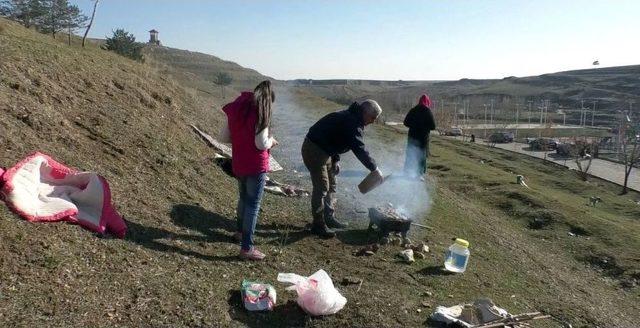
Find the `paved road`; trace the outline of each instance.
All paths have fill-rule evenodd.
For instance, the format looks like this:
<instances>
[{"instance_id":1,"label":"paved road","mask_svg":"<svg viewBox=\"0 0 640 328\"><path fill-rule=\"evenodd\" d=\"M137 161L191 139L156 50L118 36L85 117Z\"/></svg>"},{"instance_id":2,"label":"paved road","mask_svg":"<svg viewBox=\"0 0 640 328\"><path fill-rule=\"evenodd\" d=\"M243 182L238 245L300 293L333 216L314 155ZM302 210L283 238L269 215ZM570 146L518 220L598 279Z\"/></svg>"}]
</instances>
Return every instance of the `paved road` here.
<instances>
[{"instance_id":1,"label":"paved road","mask_svg":"<svg viewBox=\"0 0 640 328\"><path fill-rule=\"evenodd\" d=\"M589 172L592 175L612 182L623 186L624 178L624 165L606 160L598 159L593 159ZM545 158L545 152L541 151L528 151L528 144L518 143L511 143L507 144L496 144L496 147L499 148L520 153L539 158ZM640 173L638 169L634 168L629 177L628 187L633 190L640 191ZM566 167L574 169L578 169L576 163L572 160L559 159L548 155L554 155L555 151L548 153L546 159ZM480 143L484 143L484 140L478 139Z\"/></svg>"}]
</instances>

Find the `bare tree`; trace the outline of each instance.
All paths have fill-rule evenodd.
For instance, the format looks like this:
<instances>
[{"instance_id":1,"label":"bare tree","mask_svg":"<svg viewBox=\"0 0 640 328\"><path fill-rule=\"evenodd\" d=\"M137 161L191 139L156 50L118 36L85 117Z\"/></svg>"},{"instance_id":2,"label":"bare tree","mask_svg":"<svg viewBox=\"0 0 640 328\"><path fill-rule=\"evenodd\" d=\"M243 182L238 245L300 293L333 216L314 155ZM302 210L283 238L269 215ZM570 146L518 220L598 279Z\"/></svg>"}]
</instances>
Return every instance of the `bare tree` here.
<instances>
[{"instance_id":1,"label":"bare tree","mask_svg":"<svg viewBox=\"0 0 640 328\"><path fill-rule=\"evenodd\" d=\"M624 164L624 182L621 194L626 194L628 191L628 179L634 167L640 164L640 129L638 126L634 127L629 124L627 124L623 129L621 144L622 144L622 149L621 158Z\"/></svg>"},{"instance_id":2,"label":"bare tree","mask_svg":"<svg viewBox=\"0 0 640 328\"><path fill-rule=\"evenodd\" d=\"M99 0L95 0L94 3L93 11L91 17L84 34L82 41L82 47L85 47L85 41L88 34L92 26L96 11L96 10Z\"/></svg>"},{"instance_id":3,"label":"bare tree","mask_svg":"<svg viewBox=\"0 0 640 328\"><path fill-rule=\"evenodd\" d=\"M438 107L437 109L432 111L434 118L436 122L437 129L440 135L444 135L453 125L454 121L454 113L450 111L446 111L444 107L440 107L441 105L440 103L445 103L442 101L439 103L435 103Z\"/></svg>"},{"instance_id":4,"label":"bare tree","mask_svg":"<svg viewBox=\"0 0 640 328\"><path fill-rule=\"evenodd\" d=\"M597 156L598 148L598 144L592 141L580 140L574 140L574 143L570 147L570 152L571 156L575 162L578 169L577 173L580 178L584 181L588 180L589 173L588 173L592 163L593 158Z\"/></svg>"}]
</instances>

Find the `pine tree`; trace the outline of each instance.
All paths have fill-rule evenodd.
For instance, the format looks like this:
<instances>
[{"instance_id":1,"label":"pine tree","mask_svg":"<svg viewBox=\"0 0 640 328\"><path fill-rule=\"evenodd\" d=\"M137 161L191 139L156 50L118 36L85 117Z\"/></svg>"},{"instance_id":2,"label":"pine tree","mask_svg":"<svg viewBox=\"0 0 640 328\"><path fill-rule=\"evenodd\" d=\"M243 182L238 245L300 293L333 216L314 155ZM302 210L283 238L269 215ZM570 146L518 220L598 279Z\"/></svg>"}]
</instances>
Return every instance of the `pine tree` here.
<instances>
[{"instance_id":1,"label":"pine tree","mask_svg":"<svg viewBox=\"0 0 640 328\"><path fill-rule=\"evenodd\" d=\"M143 57L141 52L143 45L135 41L135 37L131 34L127 32L123 29L118 29L113 32L113 36L110 38L107 37L105 42L104 49L108 50L113 51L121 55L132 59L141 61Z\"/></svg>"},{"instance_id":2,"label":"pine tree","mask_svg":"<svg viewBox=\"0 0 640 328\"><path fill-rule=\"evenodd\" d=\"M5 16L20 23L28 28L34 26L38 28L40 27L47 12L44 2L41 0L4 0L0 2L0 15Z\"/></svg>"},{"instance_id":3,"label":"pine tree","mask_svg":"<svg viewBox=\"0 0 640 328\"><path fill-rule=\"evenodd\" d=\"M75 5L70 5L68 0L45 0L45 6L47 10L46 18L44 18L41 30L45 33L51 33L54 38L58 32L65 30L72 31L84 26L85 22L87 21L87 17L80 12L79 8Z\"/></svg>"},{"instance_id":4,"label":"pine tree","mask_svg":"<svg viewBox=\"0 0 640 328\"><path fill-rule=\"evenodd\" d=\"M2 0L1 2L0 0L0 16L3 16L8 17L10 13L10 1L6 0Z\"/></svg>"}]
</instances>

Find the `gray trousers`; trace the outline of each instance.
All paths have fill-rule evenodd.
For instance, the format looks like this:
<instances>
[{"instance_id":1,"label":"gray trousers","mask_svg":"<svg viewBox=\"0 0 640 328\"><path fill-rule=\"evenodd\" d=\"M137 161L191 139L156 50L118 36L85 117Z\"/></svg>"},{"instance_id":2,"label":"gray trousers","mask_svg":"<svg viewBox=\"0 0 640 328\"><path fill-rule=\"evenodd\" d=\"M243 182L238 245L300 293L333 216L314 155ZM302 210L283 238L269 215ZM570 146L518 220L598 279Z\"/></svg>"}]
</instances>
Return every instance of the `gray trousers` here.
<instances>
[{"instance_id":1,"label":"gray trousers","mask_svg":"<svg viewBox=\"0 0 640 328\"><path fill-rule=\"evenodd\" d=\"M335 175L333 170L330 156L311 141L305 138L301 149L303 161L310 174L313 186L311 204L314 225L321 225L325 224L325 219L334 217L335 209L335 202L336 184Z\"/></svg>"}]
</instances>

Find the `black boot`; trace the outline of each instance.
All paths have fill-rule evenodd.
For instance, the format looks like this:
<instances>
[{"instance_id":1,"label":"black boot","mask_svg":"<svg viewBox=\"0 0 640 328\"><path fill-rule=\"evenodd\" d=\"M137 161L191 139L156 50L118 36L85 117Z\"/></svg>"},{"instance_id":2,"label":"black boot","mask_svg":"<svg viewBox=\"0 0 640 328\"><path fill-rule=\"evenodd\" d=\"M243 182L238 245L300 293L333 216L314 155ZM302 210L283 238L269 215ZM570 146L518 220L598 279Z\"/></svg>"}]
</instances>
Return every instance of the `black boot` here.
<instances>
[{"instance_id":1,"label":"black boot","mask_svg":"<svg viewBox=\"0 0 640 328\"><path fill-rule=\"evenodd\" d=\"M349 226L348 225L348 224L340 222L334 217L330 217L330 218L325 219L326 225L331 228L338 229L343 229Z\"/></svg>"},{"instance_id":2,"label":"black boot","mask_svg":"<svg viewBox=\"0 0 640 328\"><path fill-rule=\"evenodd\" d=\"M317 235L322 238L331 238L335 237L335 232L327 227L327 225L323 222L314 222L314 223L311 230L312 233Z\"/></svg>"}]
</instances>

